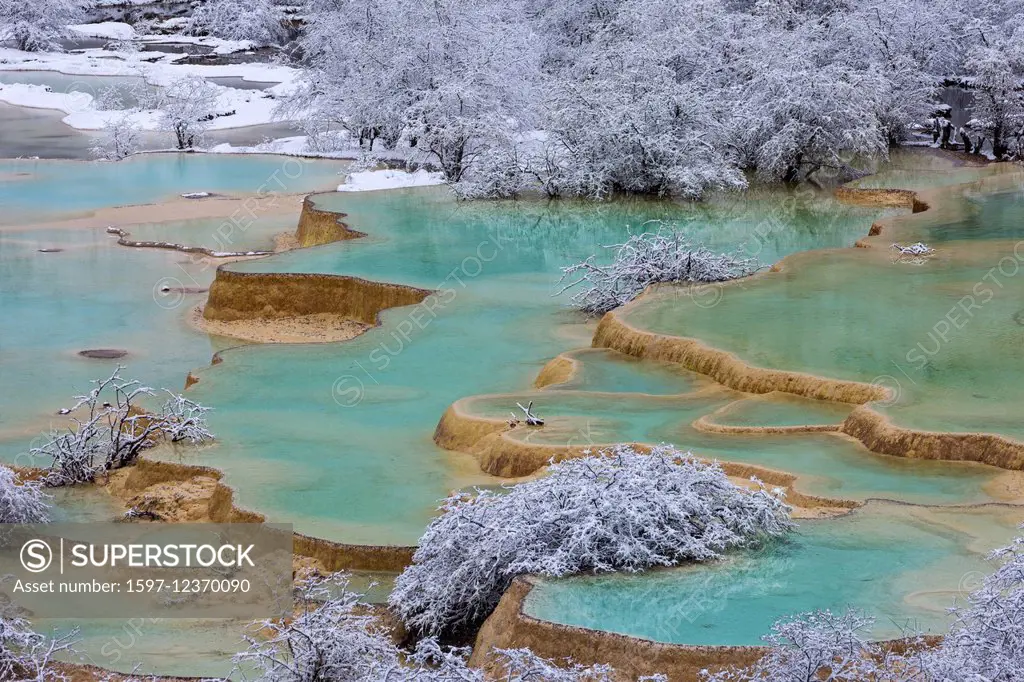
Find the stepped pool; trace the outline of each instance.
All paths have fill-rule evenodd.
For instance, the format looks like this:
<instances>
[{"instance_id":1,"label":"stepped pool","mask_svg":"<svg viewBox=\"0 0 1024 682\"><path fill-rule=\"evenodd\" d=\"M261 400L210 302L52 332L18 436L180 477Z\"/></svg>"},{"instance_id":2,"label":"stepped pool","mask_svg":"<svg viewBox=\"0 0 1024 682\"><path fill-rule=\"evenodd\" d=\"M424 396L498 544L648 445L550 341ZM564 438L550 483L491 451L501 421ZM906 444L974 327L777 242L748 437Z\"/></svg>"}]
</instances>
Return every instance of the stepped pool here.
<instances>
[{"instance_id":1,"label":"stepped pool","mask_svg":"<svg viewBox=\"0 0 1024 682\"><path fill-rule=\"evenodd\" d=\"M628 231L656 219L672 219L719 248L755 240L765 263L814 244L850 245L879 212L843 206L824 194L761 193L744 203L732 195L703 206L637 201L600 205L528 202L456 203L441 189L427 189L316 197L317 206L346 212L346 222L369 237L232 265L238 271L344 274L441 291L419 307L384 311L381 326L341 345L297 346L247 346L222 353L223 363L200 372L195 397L218 407L212 421L222 440L198 460L224 469L242 507L257 509L271 518L293 522L301 532L348 542L414 544L441 497L470 483L489 483L471 458L438 449L430 439L438 419L449 404L466 395L527 388L543 364L559 353L588 344L590 332L584 319L565 309L565 296L555 296L560 267L622 240ZM765 220L771 218L774 232L764 232ZM502 415L515 408L514 401L503 405ZM780 228L785 215L792 229Z\"/></svg>"},{"instance_id":2,"label":"stepped pool","mask_svg":"<svg viewBox=\"0 0 1024 682\"><path fill-rule=\"evenodd\" d=\"M968 196L960 219L950 223L947 216L915 221L909 231L937 249L936 254L922 263L896 262L885 249L854 249L805 254L790 259L781 273L768 273L726 286L720 303L711 309L695 305L684 292L667 289L633 305L622 314L626 323L655 333L699 338L704 343L733 353L755 367L808 372L820 376L880 384L893 392L879 407L899 425L922 430L993 433L1016 439L1024 438L1018 406L1024 398L1024 314L1021 309L1024 279L1020 274L1024 251L1019 240L1024 234L1018 215L1024 210L1024 196L1019 188L981 196Z\"/></svg>"},{"instance_id":3,"label":"stepped pool","mask_svg":"<svg viewBox=\"0 0 1024 682\"><path fill-rule=\"evenodd\" d=\"M0 410L0 459L22 463L34 436L55 422L54 409L119 362L83 359L76 351L96 347L126 348L126 374L179 391L189 370L200 379L188 395L214 408L210 422L219 439L186 459L222 470L238 504L310 535L355 544L413 545L444 495L470 485L499 486L504 480L483 473L473 455L441 449L431 439L440 418L454 402L472 419L502 420L528 400L549 422L540 430L517 429L505 435L525 448L635 441L673 443L700 456L794 473L802 493L869 502L842 519L804 520L791 541L711 566L540 583L528 600L529 613L541 618L673 642L725 644L755 642L776 617L804 608L860 606L882 618L879 636L892 634L887 624L912 620L936 630L962 576L985 570L980 557L1009 538L1024 513L996 503L1014 498L1004 472L988 466L879 456L839 433L795 433L791 427L838 425L853 407L774 394L754 397L671 365L589 348L596 324L567 309L557 281L561 268L666 219L716 250L739 250L769 265L791 255L782 269L726 286L712 306L691 291L663 290L646 296L622 314L644 330L696 337L757 364L867 382L884 373L890 345L916 338L913 327L933 320L1013 235L1014 193L971 195L962 215L912 226L929 232L940 253L922 265L895 263L884 249L849 249L875 221L893 218L900 210L848 206L817 190L756 190L695 205L655 201L458 203L439 188L314 196L317 207L346 213L345 222L367 237L226 265L237 272L341 274L439 291L420 305L384 311L378 326L343 344L254 345L200 333L187 320L203 293L162 296L161 281L203 290L213 280L214 268L179 252L123 248L99 226L61 224L110 207L173 200L180 192L202 190L237 195L255 192L272 177L303 169L282 192L321 190L338 183L341 164L262 157L159 154L115 164L0 161L0 200L7 209L0 228ZM949 348L927 375L882 407L900 423L945 430L952 424L1013 435L1014 368L983 365L983 353L1013 362L1017 347L1003 317L1013 318L1012 296L994 297L977 319L979 350ZM81 621L84 651L100 666L179 674L227 674L242 623L171 621L147 624L141 644L123 647L125 622ZM157 203L152 218L127 228L135 238L217 246L222 219L162 215ZM101 491L76 491L60 501L62 518L110 518L118 510ZM296 220L274 212L232 238L232 249L264 249ZM532 384L545 364L563 355L576 369L540 391ZM693 612L693 599L708 592L721 597ZM179 459L182 454L155 451L152 456ZM967 384L973 392L941 396Z\"/></svg>"}]
</instances>

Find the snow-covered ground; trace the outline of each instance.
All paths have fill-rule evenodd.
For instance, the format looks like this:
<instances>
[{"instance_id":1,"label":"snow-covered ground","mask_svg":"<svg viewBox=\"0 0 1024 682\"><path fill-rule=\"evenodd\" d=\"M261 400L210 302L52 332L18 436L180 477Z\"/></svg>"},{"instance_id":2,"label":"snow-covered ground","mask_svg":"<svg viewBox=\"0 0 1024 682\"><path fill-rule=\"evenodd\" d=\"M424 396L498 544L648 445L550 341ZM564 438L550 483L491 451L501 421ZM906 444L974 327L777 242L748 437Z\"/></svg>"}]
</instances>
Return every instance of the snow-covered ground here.
<instances>
[{"instance_id":1,"label":"snow-covered ground","mask_svg":"<svg viewBox=\"0 0 1024 682\"><path fill-rule=\"evenodd\" d=\"M215 116L209 123L207 130L226 130L281 122L277 115L278 103L298 87L302 71L288 66L266 63L246 63L215 65L181 64L184 55L179 52L162 52L153 43L184 43L204 45L219 53L229 53L252 49L252 43L176 34L139 36L130 24L113 21L69 26L78 35L110 39L111 43L103 48L88 48L66 53L20 51L12 48L0 48L0 71L15 75L18 71L53 72L73 77L134 77L151 86L167 87L183 78L196 76L206 79L216 94ZM87 78L62 87L23 83L0 84L0 101L16 106L61 111L63 124L82 131L101 131L112 122L130 120L131 128L141 131L158 131L162 128L161 111L154 109L104 109L99 106L100 86L93 88ZM319 153L306 135L274 139L250 146L222 143L205 150L214 153L262 153L353 159L361 154L355 139L350 148ZM338 190L343 191L365 191L442 184L442 175L423 170L412 173L395 170L354 172ZM277 84L264 90L232 88L209 80L219 78L234 78L246 81ZM428 159L412 159L411 149L376 150L374 155L383 160L424 162ZM150 49L143 51L138 48L140 43L150 44Z\"/></svg>"},{"instance_id":2,"label":"snow-covered ground","mask_svg":"<svg viewBox=\"0 0 1024 682\"><path fill-rule=\"evenodd\" d=\"M102 130L107 121L119 119L124 112L117 110L101 110L96 107L95 98L87 92L53 92L47 86L22 84L0 85L0 100L14 105L58 110L66 113L63 122L72 127L81 130ZM219 130L273 123L277 102L260 91L242 90L220 86L212 86L218 89L218 111L223 114L210 122L209 129ZM145 110L130 113L134 127L143 131L159 130L160 111L155 110Z\"/></svg>"},{"instance_id":3,"label":"snow-covered ground","mask_svg":"<svg viewBox=\"0 0 1024 682\"><path fill-rule=\"evenodd\" d=\"M345 182L336 189L340 192L370 191L445 184L442 173L430 172L422 169L411 173L401 170L386 169L380 170L353 172L348 175Z\"/></svg>"},{"instance_id":4,"label":"snow-covered ground","mask_svg":"<svg viewBox=\"0 0 1024 682\"><path fill-rule=\"evenodd\" d=\"M0 48L0 71L53 71L73 75L114 76L138 76L153 85L166 86L178 79L193 75L205 78L234 77L249 81L279 83L264 91L244 90L211 84L218 93L217 111L220 115L211 122L210 128L216 130L265 124L273 121L278 98L288 94L296 87L299 71L290 67L263 63L215 65L195 65L174 63L183 56L179 53L124 51L89 49L71 53L30 53L8 48ZM95 97L85 92L56 92L39 85L12 84L0 86L0 101L19 106L53 109L68 114L63 120L67 125L80 130L101 130L107 121L121 117L122 112L100 110L96 105ZM240 42L182 36L145 36L141 41L157 38L164 42L200 42L235 52ZM157 130L158 112L143 111L131 114L134 121L141 130ZM125 23L94 24L97 32L113 35L132 28Z\"/></svg>"}]
</instances>

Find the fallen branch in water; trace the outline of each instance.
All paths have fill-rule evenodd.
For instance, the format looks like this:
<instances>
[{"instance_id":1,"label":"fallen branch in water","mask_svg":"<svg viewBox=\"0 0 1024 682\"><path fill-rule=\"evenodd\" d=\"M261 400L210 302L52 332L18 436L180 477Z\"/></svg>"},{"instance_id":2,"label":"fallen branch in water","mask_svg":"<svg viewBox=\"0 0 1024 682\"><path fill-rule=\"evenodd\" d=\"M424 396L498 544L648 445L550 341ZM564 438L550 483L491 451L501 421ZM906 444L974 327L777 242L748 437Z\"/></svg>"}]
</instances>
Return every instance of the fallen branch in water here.
<instances>
[{"instance_id":1,"label":"fallen branch in water","mask_svg":"<svg viewBox=\"0 0 1024 682\"><path fill-rule=\"evenodd\" d=\"M626 242L603 247L614 251L613 261L607 265L599 265L594 262L596 256L589 257L583 261L563 268L561 282L575 278L560 290L558 295L581 285L585 287L573 295L570 301L572 306L591 314L602 314L631 301L652 284L667 282L709 283L727 281L752 274L762 267L756 259L743 257L739 254L716 254L703 246L692 244L685 235L673 229L666 229L662 221L650 221L659 224L659 230L630 236Z\"/></svg>"},{"instance_id":2,"label":"fallen branch in water","mask_svg":"<svg viewBox=\"0 0 1024 682\"><path fill-rule=\"evenodd\" d=\"M922 265L935 253L935 249L921 242L917 242L906 246L894 243L890 247L897 252L893 260L894 263L901 263L917 265Z\"/></svg>"},{"instance_id":3,"label":"fallen branch in water","mask_svg":"<svg viewBox=\"0 0 1024 682\"><path fill-rule=\"evenodd\" d=\"M154 241L139 241L129 239L130 233L125 230L114 227L106 227L106 233L118 236L118 245L136 248L153 248L174 250L186 253L197 253L214 258L227 258L271 255L273 251L247 251L243 252L221 251L215 251L204 247L190 246L175 243Z\"/></svg>"},{"instance_id":4,"label":"fallen branch in water","mask_svg":"<svg viewBox=\"0 0 1024 682\"><path fill-rule=\"evenodd\" d=\"M525 423L529 426L543 426L545 422L534 414L532 410L533 406L533 401L530 401L527 406L523 406L521 403L517 402L517 406L525 413Z\"/></svg>"},{"instance_id":5,"label":"fallen branch in water","mask_svg":"<svg viewBox=\"0 0 1024 682\"><path fill-rule=\"evenodd\" d=\"M905 246L895 243L891 245L891 248L898 251L902 255L920 256L932 254L936 250L921 242L916 243Z\"/></svg>"}]
</instances>

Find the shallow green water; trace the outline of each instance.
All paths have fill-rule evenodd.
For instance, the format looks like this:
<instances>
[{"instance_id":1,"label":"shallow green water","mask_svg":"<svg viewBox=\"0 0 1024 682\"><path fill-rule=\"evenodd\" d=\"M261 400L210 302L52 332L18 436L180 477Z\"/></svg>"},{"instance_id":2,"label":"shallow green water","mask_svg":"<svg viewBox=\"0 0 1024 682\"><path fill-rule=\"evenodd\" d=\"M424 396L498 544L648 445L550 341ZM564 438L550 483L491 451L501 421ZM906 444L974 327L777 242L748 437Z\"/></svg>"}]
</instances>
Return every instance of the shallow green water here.
<instances>
[{"instance_id":1,"label":"shallow green water","mask_svg":"<svg viewBox=\"0 0 1024 682\"><path fill-rule=\"evenodd\" d=\"M972 182L980 178L999 174L1002 170L995 166L981 168L971 167L951 168L943 167L927 169L917 168L895 168L886 170L849 183L851 187L870 189L907 189L917 191L939 189L963 183Z\"/></svg>"},{"instance_id":2,"label":"shallow green water","mask_svg":"<svg viewBox=\"0 0 1024 682\"><path fill-rule=\"evenodd\" d=\"M747 463L800 475L797 487L802 492L829 497L860 500L880 498L927 504L975 503L992 501L982 488L998 474L998 469L981 465L943 463L874 454L850 439L831 434L743 435L707 433L696 430L690 424L699 417L731 403L735 396L729 392L706 396L650 397L630 395L575 393L548 390L517 395L479 397L462 405L469 412L483 417L502 418L517 410L516 402L534 401L534 412L547 421L542 429L519 427L512 436L525 442L558 446L589 447L621 442L670 443L706 459Z\"/></svg>"},{"instance_id":3,"label":"shallow green water","mask_svg":"<svg viewBox=\"0 0 1024 682\"><path fill-rule=\"evenodd\" d=\"M528 596L524 609L528 615L561 623L612 631L671 643L756 645L778 617L815 609L859 608L878 618L873 633L878 638L899 636L908 626L939 634L947 623L945 609L978 584L979 576L992 569L984 560L985 550L1007 543L1023 513L1000 508L956 512L874 504L849 517L826 521L805 521L788 541L757 551L740 553L714 565L662 570L634 576L618 574L542 581Z\"/></svg>"},{"instance_id":4,"label":"shallow green water","mask_svg":"<svg viewBox=\"0 0 1024 682\"><path fill-rule=\"evenodd\" d=\"M768 427L778 426L785 427L807 425L833 425L841 423L853 409L852 405L805 399L780 393L767 397L759 396L738 401L712 416L711 421L716 424L749 427L763 426Z\"/></svg>"},{"instance_id":5,"label":"shallow green water","mask_svg":"<svg viewBox=\"0 0 1024 682\"><path fill-rule=\"evenodd\" d=\"M706 378L669 363L647 362L608 349L588 349L568 354L577 361L577 372L569 381L549 386L549 390L568 391L582 390L596 392L641 393L652 395L665 395L686 393L711 384Z\"/></svg>"},{"instance_id":6,"label":"shallow green water","mask_svg":"<svg viewBox=\"0 0 1024 682\"><path fill-rule=\"evenodd\" d=\"M38 230L0 231L0 381L7 395L0 402L0 457L8 461L26 448L31 435L62 422L54 414L97 377L109 375L119 362L127 366L124 376L137 376L149 385L180 390L189 368L208 362L213 351L238 342L213 339L192 329L184 320L190 309L202 302L202 294L163 292L162 286L206 288L214 277L214 267L183 253L151 249L131 249L117 245L115 238L99 230ZM206 245L219 248L217 233L222 221L198 220L164 225L132 227L132 237ZM228 248L264 248L272 243L272 234L288 229L291 219L263 218L244 235L234 238ZM78 357L79 350L110 347L129 351L121 360L100 360ZM61 252L41 253L45 248L61 248Z\"/></svg>"},{"instance_id":7,"label":"shallow green water","mask_svg":"<svg viewBox=\"0 0 1024 682\"><path fill-rule=\"evenodd\" d=\"M57 409L82 390L90 379L109 374L118 362L78 358L77 351L92 348L115 348L128 350L126 376L133 375L156 387L181 388L189 368L208 362L213 351L238 342L212 339L191 329L184 321L189 309L202 302L202 295L162 291L162 287L205 289L213 279L215 267L186 254L169 251L120 247L103 229L5 229L0 232L0 381L6 393L0 400L0 458L9 461L26 450L33 435L48 428ZM1 222L37 201L49 211L63 215L88 207L141 203L167 196L194 181L201 187L223 191L254 191L283 166L280 158L206 155L146 155L121 164L0 161L0 175L12 168L30 175L0 184L0 202L5 208ZM274 234L294 229L296 217L263 214L242 223L245 229L222 219L181 221L130 227L133 238L177 242L227 250L261 249L271 247ZM295 192L331 184L342 164L316 162L304 166L304 174L295 178ZM51 182L68 187L55 197L42 197ZM47 254L39 249L62 249Z\"/></svg>"},{"instance_id":8,"label":"shallow green water","mask_svg":"<svg viewBox=\"0 0 1024 682\"><path fill-rule=\"evenodd\" d=\"M588 345L593 329L555 297L559 267L585 257L656 217L670 219L716 249L739 248L769 263L798 250L851 245L880 212L841 206L826 195L777 193L725 198L700 206L635 201L602 205L517 203L457 204L437 189L324 197L321 204L348 212L348 222L370 237L232 266L243 270L343 273L443 290L426 305L385 312L381 326L344 345L244 346L223 352L224 363L200 371L201 381L189 394L216 409L210 421L220 439L188 459L221 468L236 491L236 503L313 535L350 542L409 544L415 542L440 498L456 487L497 482L480 474L472 459L437 449L430 436L448 404L468 396L511 391L525 396L542 364L562 352ZM174 253L121 249L100 231L0 232L0 376L7 391L0 395L0 457L14 459L85 380L109 371L111 364L80 359L73 354L86 346L129 348L129 372L156 386L180 387L186 372L206 363L211 353L235 343L190 331L182 319L193 298L153 296L157 282L171 277L188 286L203 285L213 276ZM858 498L884 497L917 502L986 502L982 487L995 473L982 467L958 467L874 456L850 442L829 436L771 437L721 436L696 432L689 423L738 397L730 392L695 399L672 396L708 383L688 374L601 354L580 353L585 368L575 384L542 392L538 412L551 417L550 428L529 437L557 443L566 433L599 442L619 440L669 441L707 457L754 463L803 474L802 491ZM40 205L59 213L154 200L188 190L253 191L283 165L260 157L152 156L128 162L137 165L0 163L0 173L35 173L0 185L0 203L37 217ZM191 627L168 624L168 648L140 644L133 650L156 671L212 674L223 669L225 652L237 649L237 631L214 624ZM192 223L134 228L133 237L206 244L211 226ZM89 652L97 652L123 624L85 623ZM336 182L335 167L313 165L294 185ZM922 557L956 555L955 544L924 534ZM792 420L788 406L755 408L750 419ZM277 227L264 224L242 238L247 248L259 248ZM487 413L506 417L515 400L484 398ZM612 397L581 394L573 388L620 393ZM767 327L770 315L760 310L750 320ZM63 253L40 254L37 248L60 245ZM728 291L717 311L735 298ZM52 198L55 185L68 190Z\"/></svg>"}]
</instances>

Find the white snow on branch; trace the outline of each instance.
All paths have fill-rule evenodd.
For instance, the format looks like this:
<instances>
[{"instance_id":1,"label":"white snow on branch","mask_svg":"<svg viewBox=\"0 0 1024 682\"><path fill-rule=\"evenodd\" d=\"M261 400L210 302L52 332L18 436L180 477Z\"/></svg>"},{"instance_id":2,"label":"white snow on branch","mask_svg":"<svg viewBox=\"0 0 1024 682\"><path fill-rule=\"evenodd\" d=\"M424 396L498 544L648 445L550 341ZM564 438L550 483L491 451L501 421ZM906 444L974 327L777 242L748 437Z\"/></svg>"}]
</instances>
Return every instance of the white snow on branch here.
<instances>
[{"instance_id":1,"label":"white snow on branch","mask_svg":"<svg viewBox=\"0 0 1024 682\"><path fill-rule=\"evenodd\" d=\"M56 663L73 651L72 646L77 641L79 630L75 628L60 636L48 637L33 631L29 622L23 618L2 614L0 618L0 680L10 680L16 682L64 682L68 679L63 668Z\"/></svg>"},{"instance_id":2,"label":"white snow on branch","mask_svg":"<svg viewBox=\"0 0 1024 682\"><path fill-rule=\"evenodd\" d=\"M23 524L48 522L49 518L48 510L50 506L49 497L43 490L42 482L30 480L20 480L17 474L8 467L0 466L0 524L15 523Z\"/></svg>"},{"instance_id":3,"label":"white snow on branch","mask_svg":"<svg viewBox=\"0 0 1024 682\"><path fill-rule=\"evenodd\" d=\"M921 242L916 242L916 243L904 246L895 243L891 245L891 249L898 251L901 255L920 256L929 255L934 253L935 249Z\"/></svg>"},{"instance_id":4,"label":"white snow on branch","mask_svg":"<svg viewBox=\"0 0 1024 682\"><path fill-rule=\"evenodd\" d=\"M261 682L486 682L496 678L468 665L469 647L444 647L431 637L420 640L412 650L405 650L396 645L391 634L374 614L374 608L360 601L361 595L349 589L347 575L335 574L328 578L318 577L301 581L297 589L298 607L295 617L289 620L268 620L255 624L255 632L244 637L250 647L235 658L240 669L246 671L242 679ZM620 676L608 665L581 666L570 660L556 662L539 656L528 649L493 649L490 653L503 672L499 678L505 682L609 682L629 679ZM662 676L639 678L646 682L665 681Z\"/></svg>"},{"instance_id":5,"label":"white snow on branch","mask_svg":"<svg viewBox=\"0 0 1024 682\"><path fill-rule=\"evenodd\" d=\"M69 416L71 423L66 429L52 431L44 444L31 450L32 456L52 460L43 482L54 487L93 481L99 475L133 463L143 451L161 442L199 444L213 439L213 434L208 430L205 415L210 409L169 391L167 400L160 409L144 410L140 403L155 395L154 390L134 380L125 380L119 375L123 367L119 366L109 378L93 381L94 387L88 394L77 396L75 405L58 412Z\"/></svg>"}]
</instances>

